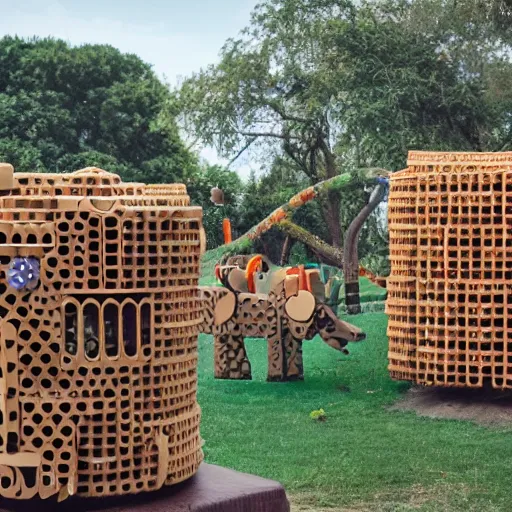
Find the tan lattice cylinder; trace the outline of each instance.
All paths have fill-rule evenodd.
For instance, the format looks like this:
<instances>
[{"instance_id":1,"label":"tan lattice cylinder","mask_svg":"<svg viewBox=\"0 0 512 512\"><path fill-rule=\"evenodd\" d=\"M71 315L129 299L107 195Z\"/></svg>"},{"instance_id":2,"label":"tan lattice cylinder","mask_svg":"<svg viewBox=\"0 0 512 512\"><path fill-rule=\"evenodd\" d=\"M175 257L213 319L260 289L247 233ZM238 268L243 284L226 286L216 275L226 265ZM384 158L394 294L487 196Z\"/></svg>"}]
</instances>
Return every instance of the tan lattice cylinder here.
<instances>
[{"instance_id":1,"label":"tan lattice cylinder","mask_svg":"<svg viewBox=\"0 0 512 512\"><path fill-rule=\"evenodd\" d=\"M191 205L184 185L149 186L122 182L118 176L92 167L69 174L16 174L9 182L9 166L0 166L6 191L0 198L0 496L21 499L57 495L105 496L149 491L187 479L195 473L202 459L199 431L200 410L196 400L197 368L197 334L201 316L198 285L202 210ZM34 291L13 289L5 275L14 257L38 257L40 265L40 284Z\"/></svg>"},{"instance_id":2,"label":"tan lattice cylinder","mask_svg":"<svg viewBox=\"0 0 512 512\"><path fill-rule=\"evenodd\" d=\"M389 203L389 221L391 274L388 280L387 312L389 316L389 369L393 379L408 380L425 385L481 387L486 383L498 388L512 388L512 153L452 153L409 152L408 168L391 176Z\"/></svg>"}]
</instances>

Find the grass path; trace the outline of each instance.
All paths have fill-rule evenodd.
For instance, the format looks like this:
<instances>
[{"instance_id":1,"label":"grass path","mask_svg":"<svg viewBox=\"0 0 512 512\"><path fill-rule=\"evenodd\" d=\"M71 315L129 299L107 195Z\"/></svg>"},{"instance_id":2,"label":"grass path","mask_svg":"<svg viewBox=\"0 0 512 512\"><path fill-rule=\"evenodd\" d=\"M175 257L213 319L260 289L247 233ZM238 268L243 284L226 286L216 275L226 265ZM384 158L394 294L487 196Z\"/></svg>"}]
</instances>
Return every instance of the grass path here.
<instances>
[{"instance_id":1,"label":"grass path","mask_svg":"<svg viewBox=\"0 0 512 512\"><path fill-rule=\"evenodd\" d=\"M206 461L281 481L291 497L296 511L318 512L327 507L347 511L503 511L510 511L512 499L512 430L489 429L466 422L420 418L414 414L387 410L385 406L397 400L408 387L389 379L386 369L386 316L381 313L369 313L349 319L368 333L367 341L351 348L351 356L340 355L318 339L305 343L304 354L306 381L291 383L266 383L266 346L263 340L248 340L247 347L253 367L253 381L218 381L213 379L213 356L212 337L205 335L200 336L199 399L203 412L202 435L206 442L205 448ZM311 410L324 408L328 420L322 424L308 418Z\"/></svg>"}]
</instances>

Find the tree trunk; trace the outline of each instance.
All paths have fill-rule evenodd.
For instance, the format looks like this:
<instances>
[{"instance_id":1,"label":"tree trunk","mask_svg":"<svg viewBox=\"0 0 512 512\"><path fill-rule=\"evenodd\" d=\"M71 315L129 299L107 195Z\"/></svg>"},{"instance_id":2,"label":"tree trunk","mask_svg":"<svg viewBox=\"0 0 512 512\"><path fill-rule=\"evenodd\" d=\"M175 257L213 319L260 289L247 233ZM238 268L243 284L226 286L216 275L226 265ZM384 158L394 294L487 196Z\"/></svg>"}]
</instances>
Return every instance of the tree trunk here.
<instances>
[{"instance_id":1,"label":"tree trunk","mask_svg":"<svg viewBox=\"0 0 512 512\"><path fill-rule=\"evenodd\" d=\"M280 263L281 266L284 266L288 264L292 247L294 242L293 238L289 235L287 235L283 244Z\"/></svg>"},{"instance_id":2,"label":"tree trunk","mask_svg":"<svg viewBox=\"0 0 512 512\"><path fill-rule=\"evenodd\" d=\"M303 243L309 247L327 263L334 266L341 267L343 264L343 255L341 250L328 244L305 229L288 220L284 220L276 225L277 228L283 231L295 240Z\"/></svg>"},{"instance_id":3,"label":"tree trunk","mask_svg":"<svg viewBox=\"0 0 512 512\"><path fill-rule=\"evenodd\" d=\"M338 191L327 194L328 198L325 207L321 209L323 210L323 216L328 228L330 242L335 247L341 248L343 243L343 237L341 225L340 211L341 205L341 199Z\"/></svg>"},{"instance_id":4,"label":"tree trunk","mask_svg":"<svg viewBox=\"0 0 512 512\"><path fill-rule=\"evenodd\" d=\"M366 220L384 198L387 190L387 184L380 183L372 193L368 202L350 224L345 234L344 253L344 264L343 268L345 285L345 299L348 314L357 314L361 312L360 296L359 289L359 268L358 245L360 231Z\"/></svg>"}]
</instances>

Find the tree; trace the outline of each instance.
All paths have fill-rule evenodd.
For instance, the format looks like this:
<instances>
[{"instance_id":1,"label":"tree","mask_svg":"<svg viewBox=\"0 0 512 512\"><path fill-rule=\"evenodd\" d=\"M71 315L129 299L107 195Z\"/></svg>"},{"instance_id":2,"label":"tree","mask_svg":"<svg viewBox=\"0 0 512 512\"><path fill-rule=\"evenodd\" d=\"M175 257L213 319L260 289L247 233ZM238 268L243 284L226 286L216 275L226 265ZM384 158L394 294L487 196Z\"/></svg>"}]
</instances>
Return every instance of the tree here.
<instances>
[{"instance_id":1,"label":"tree","mask_svg":"<svg viewBox=\"0 0 512 512\"><path fill-rule=\"evenodd\" d=\"M443 12L453 0L387 0L376 2L352 2L348 0L266 0L254 10L249 27L237 39L228 41L222 50L220 64L203 69L184 83L179 95L185 124L204 142L216 146L220 152L235 159L246 150L268 162L269 151L287 157L312 185L353 168L380 167L396 170L404 167L408 149L491 151L507 149L512 141L512 94L507 84L512 75L509 46L492 23L479 25L456 16L457 11ZM368 200L368 192L354 189L349 201L342 203L337 190L324 198L322 211L327 230L324 239L338 247L351 220ZM419 23L419 14L427 12L429 23Z\"/></svg>"},{"instance_id":2,"label":"tree","mask_svg":"<svg viewBox=\"0 0 512 512\"><path fill-rule=\"evenodd\" d=\"M124 179L157 182L187 181L195 172L197 165L195 156L186 149L180 138L175 118L176 112L175 100L166 85L159 81L149 66L136 56L124 54L107 45L88 45L73 47L62 41L51 39L24 40L14 37L4 37L0 42L0 160L10 161L18 171L72 171L84 166L98 166L120 174Z\"/></svg>"},{"instance_id":3,"label":"tree","mask_svg":"<svg viewBox=\"0 0 512 512\"><path fill-rule=\"evenodd\" d=\"M316 27L308 21L308 9L295 10L295 2L265 2L254 10L251 26L243 32L242 38L228 41L222 51L221 63L200 72L184 83L180 93L186 123L205 143L215 145L221 153L235 158L251 147L266 144L288 156L309 179L310 185L335 176L339 173L333 148L333 136L330 118L335 106L336 91L326 70L314 62L323 48L318 47L320 26ZM328 239L338 247L343 242L339 219L340 203L339 194L332 193L324 203L324 219L328 227Z\"/></svg>"},{"instance_id":4,"label":"tree","mask_svg":"<svg viewBox=\"0 0 512 512\"><path fill-rule=\"evenodd\" d=\"M388 182L387 178L380 178L377 186L373 191L367 203L352 221L345 233L343 264L343 269L345 285L345 291L347 311L350 314L357 314L361 312L359 285L359 254L358 249L360 232L364 224L384 198L388 189Z\"/></svg>"}]
</instances>

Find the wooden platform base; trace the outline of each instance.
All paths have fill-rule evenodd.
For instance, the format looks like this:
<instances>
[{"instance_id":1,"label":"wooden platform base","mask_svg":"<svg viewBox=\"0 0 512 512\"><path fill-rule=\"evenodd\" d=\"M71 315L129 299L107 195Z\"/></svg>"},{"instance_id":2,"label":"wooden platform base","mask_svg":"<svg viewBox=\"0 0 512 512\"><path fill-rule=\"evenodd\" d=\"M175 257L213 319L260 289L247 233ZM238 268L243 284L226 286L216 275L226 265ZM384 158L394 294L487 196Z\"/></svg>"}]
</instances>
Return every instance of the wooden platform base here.
<instances>
[{"instance_id":1,"label":"wooden platform base","mask_svg":"<svg viewBox=\"0 0 512 512\"><path fill-rule=\"evenodd\" d=\"M283 487L277 482L203 463L196 475L189 480L179 485L164 488L157 492L114 498L93 499L81 498L71 498L59 504L54 499L22 501L0 499L0 512L289 512L290 508Z\"/></svg>"}]
</instances>

